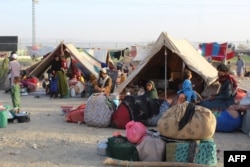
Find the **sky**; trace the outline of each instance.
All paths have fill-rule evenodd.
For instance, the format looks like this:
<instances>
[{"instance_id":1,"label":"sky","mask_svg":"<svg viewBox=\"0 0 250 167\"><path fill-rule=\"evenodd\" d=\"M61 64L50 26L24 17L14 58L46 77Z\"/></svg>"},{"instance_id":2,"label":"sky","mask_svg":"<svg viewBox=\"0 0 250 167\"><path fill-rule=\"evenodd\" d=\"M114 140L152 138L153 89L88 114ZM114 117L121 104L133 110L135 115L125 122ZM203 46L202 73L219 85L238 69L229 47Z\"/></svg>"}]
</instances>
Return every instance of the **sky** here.
<instances>
[{"instance_id":1,"label":"sky","mask_svg":"<svg viewBox=\"0 0 250 167\"><path fill-rule=\"evenodd\" d=\"M250 0L198 0L156 0L40 0L35 6L35 22L32 21L32 0L0 0L1 13L0 16L1 23L0 36L18 36L19 42L28 43L32 43L32 36L33 32L32 23L35 25L35 29L36 43L56 42L60 41L71 42L154 42L162 32L166 32L172 37L176 39L186 39L191 42L223 42L227 41L232 42L245 42L250 39Z\"/></svg>"}]
</instances>

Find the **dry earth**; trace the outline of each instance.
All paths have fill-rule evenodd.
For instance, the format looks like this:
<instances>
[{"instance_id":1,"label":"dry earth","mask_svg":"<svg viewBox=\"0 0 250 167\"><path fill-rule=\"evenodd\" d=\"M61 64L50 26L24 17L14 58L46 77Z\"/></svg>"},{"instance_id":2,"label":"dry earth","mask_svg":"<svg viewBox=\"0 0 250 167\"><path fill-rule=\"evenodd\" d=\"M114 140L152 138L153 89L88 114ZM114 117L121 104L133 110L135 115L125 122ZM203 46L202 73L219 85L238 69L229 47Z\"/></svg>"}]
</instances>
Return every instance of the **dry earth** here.
<instances>
[{"instance_id":1,"label":"dry earth","mask_svg":"<svg viewBox=\"0 0 250 167\"><path fill-rule=\"evenodd\" d=\"M71 105L75 107L87 101L87 99L80 98L52 99L44 95L39 94L42 98L34 98L35 94L31 95L21 97L22 111L28 111L31 115L31 121L28 123L9 123L6 128L0 128L0 167L80 167L91 167L104 166L102 162L106 157L97 155L97 142L111 136L118 129L106 128L99 128L89 127L84 124L67 123L61 113L60 105ZM223 166L223 150L250 150L250 137L238 131L233 133L216 133L214 137L218 150L221 150L218 155L219 159L218 166ZM2 91L0 91L0 103L11 105L10 94L6 94ZM121 134L125 134L125 130L120 130Z\"/></svg>"}]
</instances>

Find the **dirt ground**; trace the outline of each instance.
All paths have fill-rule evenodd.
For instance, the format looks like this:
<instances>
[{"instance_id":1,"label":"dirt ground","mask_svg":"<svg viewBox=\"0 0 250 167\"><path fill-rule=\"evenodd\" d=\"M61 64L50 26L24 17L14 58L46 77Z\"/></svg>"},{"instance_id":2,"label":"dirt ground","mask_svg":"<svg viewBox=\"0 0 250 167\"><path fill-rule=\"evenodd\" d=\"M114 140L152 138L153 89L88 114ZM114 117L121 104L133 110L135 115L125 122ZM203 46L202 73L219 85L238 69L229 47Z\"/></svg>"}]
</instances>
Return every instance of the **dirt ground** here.
<instances>
[{"instance_id":1,"label":"dirt ground","mask_svg":"<svg viewBox=\"0 0 250 167\"><path fill-rule=\"evenodd\" d=\"M64 116L62 116L60 106L65 105L71 105L76 107L83 103L85 103L87 99L78 97L63 99L51 99L37 91L37 93L21 97L22 111L30 112L31 121L28 123L9 123L6 128L0 128L0 167L80 167L90 167L105 166L101 163L108 157L97 155L97 143L102 140L112 136L112 134L118 129L106 128L99 128L89 127L84 124L68 123L65 120ZM216 133L214 137L218 150L221 150L218 154L219 160L217 165L223 167L223 150L250 150L250 137L239 131L232 133ZM4 91L0 91L0 103L4 104L11 105L10 94L5 94ZM123 134L125 135L125 130L118 130ZM35 95L40 95L40 98L35 98Z\"/></svg>"}]
</instances>

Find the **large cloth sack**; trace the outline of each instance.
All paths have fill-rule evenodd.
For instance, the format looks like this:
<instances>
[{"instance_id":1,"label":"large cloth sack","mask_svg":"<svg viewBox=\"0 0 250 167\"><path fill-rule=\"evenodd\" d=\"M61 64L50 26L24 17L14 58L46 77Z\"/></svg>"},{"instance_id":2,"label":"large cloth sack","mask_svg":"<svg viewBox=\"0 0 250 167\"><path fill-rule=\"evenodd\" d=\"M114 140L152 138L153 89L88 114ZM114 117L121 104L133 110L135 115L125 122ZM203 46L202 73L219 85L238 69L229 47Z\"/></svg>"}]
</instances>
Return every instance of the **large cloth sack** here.
<instances>
[{"instance_id":1,"label":"large cloth sack","mask_svg":"<svg viewBox=\"0 0 250 167\"><path fill-rule=\"evenodd\" d=\"M137 161L138 159L138 153L135 145L129 142L126 137L122 136L115 136L108 138L107 147L107 155L112 158L123 160L133 161Z\"/></svg>"},{"instance_id":2,"label":"large cloth sack","mask_svg":"<svg viewBox=\"0 0 250 167\"><path fill-rule=\"evenodd\" d=\"M121 103L118 107L113 113L111 119L111 127L119 129L125 129L126 124L131 121L131 117L130 112L127 107L124 103Z\"/></svg>"},{"instance_id":3,"label":"large cloth sack","mask_svg":"<svg viewBox=\"0 0 250 167\"><path fill-rule=\"evenodd\" d=\"M161 136L152 135L146 134L148 135L145 135L141 142L136 147L138 154L140 162L141 161L155 162L159 161L163 161L165 159L166 143L159 137Z\"/></svg>"},{"instance_id":4,"label":"large cloth sack","mask_svg":"<svg viewBox=\"0 0 250 167\"><path fill-rule=\"evenodd\" d=\"M96 127L107 127L110 125L111 121L111 117L114 110L114 109L111 105L110 107L110 103L112 103L104 94L100 93L95 93L90 96L86 103L86 107L84 113L84 123L85 121L86 125Z\"/></svg>"},{"instance_id":5,"label":"large cloth sack","mask_svg":"<svg viewBox=\"0 0 250 167\"><path fill-rule=\"evenodd\" d=\"M159 120L157 124L157 128L161 135L171 138L178 139L193 139L195 140L204 139L212 138L215 132L216 124L216 119L213 113L208 109L204 107L196 105L194 108L194 112L192 117L190 121L181 129L179 131L179 124L183 116L184 116L189 103L188 102L184 102L184 103L172 106L173 107L169 108L167 112L165 112Z\"/></svg>"},{"instance_id":6,"label":"large cloth sack","mask_svg":"<svg viewBox=\"0 0 250 167\"><path fill-rule=\"evenodd\" d=\"M149 107L147 105L147 98L144 96L125 96L122 103L124 103L129 110L130 111L131 119L135 121L145 121L148 117L149 111Z\"/></svg>"}]
</instances>

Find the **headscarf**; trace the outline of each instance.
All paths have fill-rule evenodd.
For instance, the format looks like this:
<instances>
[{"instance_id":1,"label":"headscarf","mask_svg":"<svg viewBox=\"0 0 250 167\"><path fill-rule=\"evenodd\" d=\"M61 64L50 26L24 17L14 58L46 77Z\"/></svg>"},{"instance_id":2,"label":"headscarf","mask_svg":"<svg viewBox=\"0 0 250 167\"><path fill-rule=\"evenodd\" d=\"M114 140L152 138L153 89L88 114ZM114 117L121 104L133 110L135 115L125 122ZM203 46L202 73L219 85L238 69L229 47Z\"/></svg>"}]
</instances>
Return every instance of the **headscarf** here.
<instances>
[{"instance_id":1,"label":"headscarf","mask_svg":"<svg viewBox=\"0 0 250 167\"><path fill-rule=\"evenodd\" d=\"M158 94L156 89L155 86L154 82L151 80L147 82L147 84L151 84L152 85L152 89L150 91L146 90L144 94L144 96L148 97L146 98L154 99L158 99Z\"/></svg>"},{"instance_id":2,"label":"headscarf","mask_svg":"<svg viewBox=\"0 0 250 167\"><path fill-rule=\"evenodd\" d=\"M13 59L17 59L18 55L17 57L17 54L13 54L12 57Z\"/></svg>"}]
</instances>

